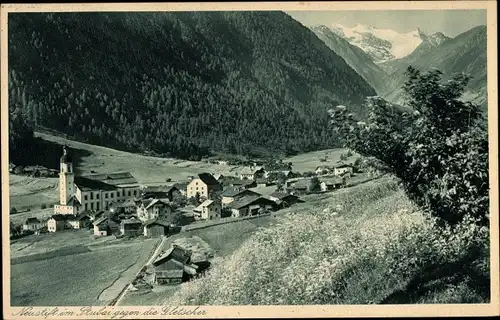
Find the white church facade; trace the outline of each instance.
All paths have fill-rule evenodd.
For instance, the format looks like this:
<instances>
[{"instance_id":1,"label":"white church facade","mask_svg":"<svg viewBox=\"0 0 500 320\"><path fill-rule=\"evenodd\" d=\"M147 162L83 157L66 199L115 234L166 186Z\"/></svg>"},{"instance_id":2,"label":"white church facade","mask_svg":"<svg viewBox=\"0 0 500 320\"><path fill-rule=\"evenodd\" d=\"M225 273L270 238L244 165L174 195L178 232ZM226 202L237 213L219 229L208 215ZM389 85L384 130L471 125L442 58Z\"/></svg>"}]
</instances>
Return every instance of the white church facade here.
<instances>
[{"instance_id":1,"label":"white church facade","mask_svg":"<svg viewBox=\"0 0 500 320\"><path fill-rule=\"evenodd\" d=\"M97 174L82 176L75 176L72 158L69 153L66 145L63 149L63 154L60 159L59 190L60 203L54 206L54 215L75 216L87 211L97 212L107 210L112 203L122 202L136 198L140 195L140 186L135 178L129 172L124 172L105 174Z\"/></svg>"}]
</instances>

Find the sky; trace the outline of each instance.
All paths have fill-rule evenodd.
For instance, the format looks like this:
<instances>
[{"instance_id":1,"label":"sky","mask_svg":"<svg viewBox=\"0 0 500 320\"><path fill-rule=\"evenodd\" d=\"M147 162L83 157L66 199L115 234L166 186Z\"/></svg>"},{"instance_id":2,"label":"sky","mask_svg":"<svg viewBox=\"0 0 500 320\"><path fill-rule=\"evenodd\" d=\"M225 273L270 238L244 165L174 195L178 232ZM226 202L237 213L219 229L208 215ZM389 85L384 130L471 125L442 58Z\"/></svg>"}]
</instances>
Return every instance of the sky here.
<instances>
[{"instance_id":1,"label":"sky","mask_svg":"<svg viewBox=\"0 0 500 320\"><path fill-rule=\"evenodd\" d=\"M399 32L407 32L415 30L418 28L426 33L431 34L437 32L441 32L448 36L453 37L474 27L481 25L486 25L487 20L486 15L486 10L406 10L362 11L358 10L356 11L291 11L285 12L306 26L322 24L328 26L339 23L347 27L353 27L357 24L369 25L383 29L392 29Z\"/></svg>"}]
</instances>

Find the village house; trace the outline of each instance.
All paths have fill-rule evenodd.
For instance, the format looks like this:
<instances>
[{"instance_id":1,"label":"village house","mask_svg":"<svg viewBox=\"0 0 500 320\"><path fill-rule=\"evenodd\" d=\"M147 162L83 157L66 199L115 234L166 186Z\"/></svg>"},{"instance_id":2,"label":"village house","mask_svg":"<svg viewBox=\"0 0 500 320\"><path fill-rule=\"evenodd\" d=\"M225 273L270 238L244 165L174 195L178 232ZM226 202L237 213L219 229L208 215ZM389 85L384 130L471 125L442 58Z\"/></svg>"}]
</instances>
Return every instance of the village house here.
<instances>
[{"instance_id":1,"label":"village house","mask_svg":"<svg viewBox=\"0 0 500 320\"><path fill-rule=\"evenodd\" d=\"M145 237L160 237L168 234L170 228L170 224L169 222L165 220L154 219L145 222L144 225L143 233Z\"/></svg>"},{"instance_id":2,"label":"village house","mask_svg":"<svg viewBox=\"0 0 500 320\"><path fill-rule=\"evenodd\" d=\"M27 218L24 224L22 229L26 231L28 230L31 231L35 231L44 227L44 223L37 218L35 217L29 217L31 218Z\"/></svg>"},{"instance_id":3,"label":"village house","mask_svg":"<svg viewBox=\"0 0 500 320\"><path fill-rule=\"evenodd\" d=\"M139 202L137 206L137 216L141 221L145 221L155 219L162 217L166 217L172 214L173 210L170 203L168 199L162 199L164 200L156 199L144 199Z\"/></svg>"},{"instance_id":4,"label":"village house","mask_svg":"<svg viewBox=\"0 0 500 320\"><path fill-rule=\"evenodd\" d=\"M75 176L71 157L66 146L63 149L63 154L60 159L59 188L59 204L54 206L54 214L69 215L77 215L84 210L99 211L104 209L108 209L110 203L115 202L122 202L126 200L131 199L139 195L139 185L136 180L130 173L126 172L103 174L94 174L83 176Z\"/></svg>"},{"instance_id":5,"label":"village house","mask_svg":"<svg viewBox=\"0 0 500 320\"><path fill-rule=\"evenodd\" d=\"M298 196L287 193L278 192L274 192L268 196L271 200L276 202L281 208L285 208L297 203L302 202L304 201L300 200Z\"/></svg>"},{"instance_id":6,"label":"village house","mask_svg":"<svg viewBox=\"0 0 500 320\"><path fill-rule=\"evenodd\" d=\"M279 209L277 205L274 201L261 196L250 196L248 197L244 197L232 202L227 206L231 211L231 217L242 217L252 215L256 215L266 211Z\"/></svg>"},{"instance_id":7,"label":"village house","mask_svg":"<svg viewBox=\"0 0 500 320\"><path fill-rule=\"evenodd\" d=\"M327 174L331 172L333 170L329 167L325 166L318 166L317 168L316 166L315 173L318 175Z\"/></svg>"},{"instance_id":8,"label":"village house","mask_svg":"<svg viewBox=\"0 0 500 320\"><path fill-rule=\"evenodd\" d=\"M52 215L47 221L47 228L49 232L54 232L66 229L67 228L67 224L66 222L67 216L63 215Z\"/></svg>"},{"instance_id":9,"label":"village house","mask_svg":"<svg viewBox=\"0 0 500 320\"><path fill-rule=\"evenodd\" d=\"M216 180L220 182L225 178L225 177L226 176L221 173L217 173L213 175Z\"/></svg>"},{"instance_id":10,"label":"village house","mask_svg":"<svg viewBox=\"0 0 500 320\"><path fill-rule=\"evenodd\" d=\"M272 185L274 185L266 178L257 178L255 181L257 187L266 187Z\"/></svg>"},{"instance_id":11,"label":"village house","mask_svg":"<svg viewBox=\"0 0 500 320\"><path fill-rule=\"evenodd\" d=\"M183 182L179 183L176 183L172 186L176 187L177 190L179 190L180 194L184 196L187 196L187 187L189 183L187 182Z\"/></svg>"},{"instance_id":12,"label":"village house","mask_svg":"<svg viewBox=\"0 0 500 320\"><path fill-rule=\"evenodd\" d=\"M142 199L158 199L165 198L172 202L176 195L181 195L181 193L179 189L174 185L171 186L151 187L147 187L142 191L141 196Z\"/></svg>"},{"instance_id":13,"label":"village house","mask_svg":"<svg viewBox=\"0 0 500 320\"><path fill-rule=\"evenodd\" d=\"M306 194L308 191L309 193L310 183L310 179L302 179L298 180L287 188L290 194L297 195Z\"/></svg>"},{"instance_id":14,"label":"village house","mask_svg":"<svg viewBox=\"0 0 500 320\"><path fill-rule=\"evenodd\" d=\"M260 196L260 194L251 190L245 189L229 189L223 192L221 201L222 207L226 207L229 204L238 199L248 196Z\"/></svg>"},{"instance_id":15,"label":"village house","mask_svg":"<svg viewBox=\"0 0 500 320\"><path fill-rule=\"evenodd\" d=\"M240 179L244 179L255 180L255 179L263 177L265 172L263 168L261 167L246 167L244 168L243 168L239 175Z\"/></svg>"},{"instance_id":16,"label":"village house","mask_svg":"<svg viewBox=\"0 0 500 320\"><path fill-rule=\"evenodd\" d=\"M105 216L99 218L93 222L94 230L94 235L97 236L107 236L111 234L111 230L108 222L109 218Z\"/></svg>"},{"instance_id":17,"label":"village house","mask_svg":"<svg viewBox=\"0 0 500 320\"><path fill-rule=\"evenodd\" d=\"M321 191L323 191L323 192L332 190L336 189L341 188L343 184L341 179L337 179L333 178L334 179L330 179L324 180L320 183Z\"/></svg>"},{"instance_id":18,"label":"village house","mask_svg":"<svg viewBox=\"0 0 500 320\"><path fill-rule=\"evenodd\" d=\"M334 169L334 174L337 176L341 176L345 175L349 176L352 175L354 170L352 165L346 164L341 164L343 165L336 166Z\"/></svg>"},{"instance_id":19,"label":"village house","mask_svg":"<svg viewBox=\"0 0 500 320\"><path fill-rule=\"evenodd\" d=\"M187 195L186 193L187 198L191 198L196 196L197 193L200 197L209 198L209 195L213 192L222 191L222 186L211 174L207 173L202 173L190 181L187 187Z\"/></svg>"},{"instance_id":20,"label":"village house","mask_svg":"<svg viewBox=\"0 0 500 320\"><path fill-rule=\"evenodd\" d=\"M224 181L224 186L242 190L243 189L247 189L257 187L255 180L241 179L228 179Z\"/></svg>"},{"instance_id":21,"label":"village house","mask_svg":"<svg viewBox=\"0 0 500 320\"><path fill-rule=\"evenodd\" d=\"M180 284L184 279L188 279L196 274L198 269L197 265L191 263L191 252L173 244L167 251L159 255L157 259L153 262L154 272L154 278L153 283L160 285L171 285Z\"/></svg>"},{"instance_id":22,"label":"village house","mask_svg":"<svg viewBox=\"0 0 500 320\"><path fill-rule=\"evenodd\" d=\"M120 234L127 236L135 236L139 235L143 233L142 223L140 220L134 219L126 219L121 221L120 226Z\"/></svg>"},{"instance_id":23,"label":"village house","mask_svg":"<svg viewBox=\"0 0 500 320\"><path fill-rule=\"evenodd\" d=\"M89 226L91 222L91 219L89 215L84 213L82 213L76 216L68 216L67 219L67 223L70 225L67 227L74 229L80 229L85 228Z\"/></svg>"},{"instance_id":24,"label":"village house","mask_svg":"<svg viewBox=\"0 0 500 320\"><path fill-rule=\"evenodd\" d=\"M136 201L131 200L127 200L124 202L115 202L110 204L109 207L109 211L113 213L124 213L129 214L137 211L137 206Z\"/></svg>"},{"instance_id":25,"label":"village house","mask_svg":"<svg viewBox=\"0 0 500 320\"><path fill-rule=\"evenodd\" d=\"M195 214L196 215L202 219L208 220L212 220L221 217L221 205L218 201L212 200L206 200L193 210Z\"/></svg>"}]
</instances>

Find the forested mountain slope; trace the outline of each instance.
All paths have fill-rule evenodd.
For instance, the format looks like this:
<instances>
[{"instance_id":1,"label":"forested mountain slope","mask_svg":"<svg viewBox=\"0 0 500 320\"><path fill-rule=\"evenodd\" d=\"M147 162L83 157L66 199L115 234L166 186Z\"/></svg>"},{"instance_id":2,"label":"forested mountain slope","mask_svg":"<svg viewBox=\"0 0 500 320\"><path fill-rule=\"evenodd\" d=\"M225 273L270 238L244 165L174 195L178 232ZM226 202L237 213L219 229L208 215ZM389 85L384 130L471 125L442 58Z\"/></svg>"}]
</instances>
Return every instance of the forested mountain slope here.
<instances>
[{"instance_id":1,"label":"forested mountain slope","mask_svg":"<svg viewBox=\"0 0 500 320\"><path fill-rule=\"evenodd\" d=\"M244 154L261 153L292 153L335 146L337 142L328 127L327 109L339 103L360 106L365 97L376 93L342 58L333 52L311 31L282 12L165 12L161 13L21 13L9 16L9 106L12 111L18 107L35 125L57 130L84 141L133 151L150 150L186 158L197 158L211 151L221 151Z\"/></svg>"}]
</instances>

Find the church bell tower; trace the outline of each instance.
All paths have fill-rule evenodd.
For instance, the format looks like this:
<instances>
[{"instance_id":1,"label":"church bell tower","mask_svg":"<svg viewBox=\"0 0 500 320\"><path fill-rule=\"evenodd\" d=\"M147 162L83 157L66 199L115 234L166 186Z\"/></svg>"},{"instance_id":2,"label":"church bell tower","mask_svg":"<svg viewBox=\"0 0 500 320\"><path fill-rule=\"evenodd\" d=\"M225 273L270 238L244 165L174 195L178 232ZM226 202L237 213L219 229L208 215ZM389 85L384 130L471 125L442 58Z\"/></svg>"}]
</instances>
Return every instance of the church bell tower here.
<instances>
[{"instance_id":1,"label":"church bell tower","mask_svg":"<svg viewBox=\"0 0 500 320\"><path fill-rule=\"evenodd\" d=\"M63 150L63 154L60 160L60 172L59 176L60 192L60 205L66 205L75 192L74 181L74 174L73 170L72 159L68 151L68 147L64 145Z\"/></svg>"}]
</instances>

